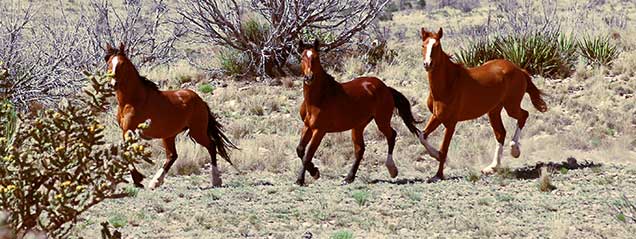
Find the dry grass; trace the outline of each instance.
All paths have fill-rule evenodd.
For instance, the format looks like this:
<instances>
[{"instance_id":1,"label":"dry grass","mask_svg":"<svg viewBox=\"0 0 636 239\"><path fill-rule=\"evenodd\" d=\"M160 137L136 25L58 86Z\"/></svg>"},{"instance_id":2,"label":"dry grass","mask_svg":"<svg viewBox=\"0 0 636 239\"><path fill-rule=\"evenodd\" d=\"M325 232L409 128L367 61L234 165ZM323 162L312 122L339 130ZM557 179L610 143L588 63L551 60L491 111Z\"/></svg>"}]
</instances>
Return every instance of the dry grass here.
<instances>
[{"instance_id":1,"label":"dry grass","mask_svg":"<svg viewBox=\"0 0 636 239\"><path fill-rule=\"evenodd\" d=\"M343 187L336 186L348 171L353 159L353 147L349 132L330 134L326 136L314 159L323 176L318 182L308 177L309 187L295 187L292 183L300 163L295 152L302 124L297 112L302 96L302 83L295 79L285 79L283 86L269 86L257 83L212 78L188 66L183 65L148 72L151 79L167 79L162 88L181 86L196 89L195 85L173 83L182 76L199 77L198 82L216 82L214 93L203 96L225 126L227 134L241 149L232 152L233 161L244 174L238 174L224 162L220 163L226 188L202 191L196 186L206 186L208 178L202 167L210 160L206 150L184 137L179 137L177 144L179 158L171 171L172 175L194 175L169 177L159 191L142 190L137 197L109 202L90 212L84 220L95 222L120 212L129 222L138 221L138 226L128 224L122 228L124 234L139 237L153 236L186 238L219 237L297 238L309 231L318 239L350 233L356 238L423 235L430 237L591 237L595 236L618 237L632 235L636 230L616 224L605 201L607 191L623 190L634 196L636 145L636 99L636 56L635 31L628 28L606 30L620 33L619 45L624 51L610 69L578 65L573 76L566 79L533 78L536 85L547 94L545 98L551 110L543 114L536 111L527 98L521 106L531 113L521 138L521 159L512 159L506 146L502 165L510 170L541 161L559 162L570 156L605 164L600 170L585 169L553 174L548 178L560 188L550 193L541 193L537 188L546 179L522 180L509 176L484 177L475 173L490 162L495 144L491 127L485 117L459 124L450 149L446 174L460 178L431 185L420 182L434 174L438 163L424 154L424 149L397 117L392 124L399 134L394 156L400 171L399 180L409 180L415 184L401 185L388 183L372 184L373 180L390 180L383 165L386 155L386 141L372 122L365 131L366 152L355 184ZM467 39L453 34L462 27L486 22L488 4L483 4L467 13L449 7L426 12L414 11L396 12L392 21L381 23L393 31L406 33L403 40L391 38L389 48L397 50L398 56L392 64L381 64L372 72L367 72L360 59L347 57L342 72L332 72L340 82L362 74L379 76L388 85L404 93L411 102L416 119L426 119L430 114L425 106L428 84L421 62L419 28L436 29L443 26L448 33L443 42L445 50L452 53ZM609 5L618 2L609 1L591 12L588 29L603 29L602 15L612 11ZM150 174L163 163L164 155L160 141L153 141L153 149L157 164L143 167L143 172ZM108 137L116 141L122 136L115 123L107 125ZM97 235L97 225L89 223L75 235ZM515 121L503 113L508 139L512 137ZM567 16L580 12L569 9L574 5L561 2L559 14ZM624 4L632 27L636 18L636 8ZM443 126L429 138L436 146L441 142ZM565 32L576 30L575 26L564 23ZM275 186L258 186L265 182Z\"/></svg>"}]
</instances>

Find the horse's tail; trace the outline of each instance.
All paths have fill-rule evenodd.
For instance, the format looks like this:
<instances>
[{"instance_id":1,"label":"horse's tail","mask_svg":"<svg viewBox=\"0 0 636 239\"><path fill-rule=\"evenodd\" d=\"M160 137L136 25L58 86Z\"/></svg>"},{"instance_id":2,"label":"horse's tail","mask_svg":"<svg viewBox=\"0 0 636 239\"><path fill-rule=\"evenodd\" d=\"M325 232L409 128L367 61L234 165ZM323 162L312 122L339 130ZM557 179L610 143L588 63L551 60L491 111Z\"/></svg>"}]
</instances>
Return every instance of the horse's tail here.
<instances>
[{"instance_id":1,"label":"horse's tail","mask_svg":"<svg viewBox=\"0 0 636 239\"><path fill-rule=\"evenodd\" d=\"M232 148L237 149L239 148L233 144L227 137L223 132L223 127L217 120L215 116L211 111L208 105L206 104L208 111L208 127L207 132L209 136L214 143L218 154L227 161L230 165L234 166L230 159L228 153L228 149Z\"/></svg>"},{"instance_id":2,"label":"horse's tail","mask_svg":"<svg viewBox=\"0 0 636 239\"><path fill-rule=\"evenodd\" d=\"M530 75L526 72L524 72L526 76L527 85L526 92L530 95L531 101L533 105L538 111L542 112L546 112L548 109L547 105L541 96L545 94L544 93L538 89L534 83L533 84L532 79Z\"/></svg>"},{"instance_id":3,"label":"horse's tail","mask_svg":"<svg viewBox=\"0 0 636 239\"><path fill-rule=\"evenodd\" d=\"M419 137L421 132L417 128L415 124L421 122L415 120L412 114L410 102L408 100L403 94L393 88L389 87L392 94L395 106L398 110L399 115L407 127L409 131Z\"/></svg>"}]
</instances>

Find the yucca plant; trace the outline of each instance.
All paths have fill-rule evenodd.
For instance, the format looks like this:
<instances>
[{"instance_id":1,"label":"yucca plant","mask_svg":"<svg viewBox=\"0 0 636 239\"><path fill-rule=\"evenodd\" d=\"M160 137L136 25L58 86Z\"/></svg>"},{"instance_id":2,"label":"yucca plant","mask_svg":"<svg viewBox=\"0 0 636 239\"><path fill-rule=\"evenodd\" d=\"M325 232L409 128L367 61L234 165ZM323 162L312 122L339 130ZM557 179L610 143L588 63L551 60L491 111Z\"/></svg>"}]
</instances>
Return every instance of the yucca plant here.
<instances>
[{"instance_id":1,"label":"yucca plant","mask_svg":"<svg viewBox=\"0 0 636 239\"><path fill-rule=\"evenodd\" d=\"M613 60L617 58L620 52L617 46L611 42L609 36L600 36L592 37L588 35L582 38L578 43L578 48L581 55L590 63L595 65L599 65L610 66Z\"/></svg>"},{"instance_id":2,"label":"yucca plant","mask_svg":"<svg viewBox=\"0 0 636 239\"><path fill-rule=\"evenodd\" d=\"M455 56L459 62L471 67L480 65L492 59L506 59L512 62L531 73L548 77L565 77L570 74L576 60L574 40L561 34L557 31L548 31L546 32L535 32L519 35L515 35L497 36L483 40L479 40L462 49Z\"/></svg>"},{"instance_id":3,"label":"yucca plant","mask_svg":"<svg viewBox=\"0 0 636 239\"><path fill-rule=\"evenodd\" d=\"M502 58L500 54L495 50L494 43L491 39L484 38L466 46L461 48L455 55L455 59L459 62L463 64L468 67L473 67L478 66L490 60Z\"/></svg>"}]
</instances>

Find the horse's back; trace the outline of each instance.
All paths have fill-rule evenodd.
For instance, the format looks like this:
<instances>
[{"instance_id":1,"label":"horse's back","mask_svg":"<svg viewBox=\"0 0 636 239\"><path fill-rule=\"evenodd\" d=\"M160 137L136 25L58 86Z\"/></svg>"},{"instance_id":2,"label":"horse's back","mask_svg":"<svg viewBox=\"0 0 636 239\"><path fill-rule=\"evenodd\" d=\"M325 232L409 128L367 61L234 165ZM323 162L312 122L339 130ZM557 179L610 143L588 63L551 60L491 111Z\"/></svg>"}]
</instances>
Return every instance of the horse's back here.
<instances>
[{"instance_id":1,"label":"horse's back","mask_svg":"<svg viewBox=\"0 0 636 239\"><path fill-rule=\"evenodd\" d=\"M347 95L352 96L358 98L373 98L378 97L387 92L390 94L388 88L383 81L376 77L364 76L366 77L359 77L355 78L350 81L341 84L343 88Z\"/></svg>"},{"instance_id":2,"label":"horse's back","mask_svg":"<svg viewBox=\"0 0 636 239\"><path fill-rule=\"evenodd\" d=\"M469 74L475 81L481 85L485 86L494 87L500 86L502 87L511 83L512 82L525 82L525 78L523 76L527 74L525 71L513 63L507 60L503 59L494 59L496 60L491 60L479 66L472 68L468 69Z\"/></svg>"}]
</instances>

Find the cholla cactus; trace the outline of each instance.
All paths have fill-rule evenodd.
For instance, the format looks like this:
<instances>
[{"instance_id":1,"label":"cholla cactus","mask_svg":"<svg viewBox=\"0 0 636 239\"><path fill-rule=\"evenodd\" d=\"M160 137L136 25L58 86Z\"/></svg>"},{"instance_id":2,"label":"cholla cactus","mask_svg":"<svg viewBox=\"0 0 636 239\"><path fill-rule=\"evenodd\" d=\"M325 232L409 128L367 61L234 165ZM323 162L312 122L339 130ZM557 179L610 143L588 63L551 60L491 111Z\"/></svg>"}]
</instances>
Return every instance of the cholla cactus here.
<instances>
[{"instance_id":1,"label":"cholla cactus","mask_svg":"<svg viewBox=\"0 0 636 239\"><path fill-rule=\"evenodd\" d=\"M117 144L109 144L104 141L103 126L99 119L112 93L106 77L100 74L94 75L86 74L91 86L86 92L86 96L81 99L82 104L62 104L55 110L51 109L44 111L39 117L22 119L11 140L4 138L0 141L0 206L11 215L8 220L17 231L18 237L31 230L41 230L56 238L65 236L73 226L75 219L84 211L106 199L121 197L127 195L117 185L126 181L125 178L133 164L142 160L149 161L150 153L140 141L138 132L130 132L125 141ZM6 103L0 107L0 119L6 119L11 109L10 104ZM0 127L3 131L1 135L5 135L5 127Z\"/></svg>"}]
</instances>

